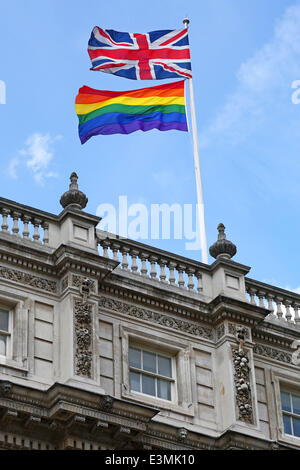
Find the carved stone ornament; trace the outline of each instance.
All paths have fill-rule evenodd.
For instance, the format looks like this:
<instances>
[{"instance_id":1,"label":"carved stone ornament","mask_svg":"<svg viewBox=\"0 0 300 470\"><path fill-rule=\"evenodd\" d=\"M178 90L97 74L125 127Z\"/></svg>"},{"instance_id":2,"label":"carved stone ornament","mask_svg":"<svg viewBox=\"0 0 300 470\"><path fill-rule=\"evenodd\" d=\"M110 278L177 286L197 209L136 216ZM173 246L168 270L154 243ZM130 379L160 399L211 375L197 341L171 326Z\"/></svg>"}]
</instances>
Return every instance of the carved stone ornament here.
<instances>
[{"instance_id":1,"label":"carved stone ornament","mask_svg":"<svg viewBox=\"0 0 300 470\"><path fill-rule=\"evenodd\" d=\"M238 325L230 322L228 325L228 332L236 337L239 342L241 341L244 343L245 341L250 339L249 329L246 327L242 325Z\"/></svg>"},{"instance_id":2,"label":"carved stone ornament","mask_svg":"<svg viewBox=\"0 0 300 470\"><path fill-rule=\"evenodd\" d=\"M218 232L218 239L214 244L210 246L209 251L210 255L216 259L220 259L221 258L226 259L230 259L235 255L237 251L236 246L230 241L226 239L225 230L225 226L221 223L220 223L217 228Z\"/></svg>"},{"instance_id":3,"label":"carved stone ornament","mask_svg":"<svg viewBox=\"0 0 300 470\"><path fill-rule=\"evenodd\" d=\"M68 286L68 276L65 276L61 283L61 287L62 293Z\"/></svg>"},{"instance_id":4,"label":"carved stone ornament","mask_svg":"<svg viewBox=\"0 0 300 470\"><path fill-rule=\"evenodd\" d=\"M12 269L6 267L0 266L0 278L11 280L19 283L27 285L49 292L56 293L57 289L57 285L56 281L53 281L35 276L24 272Z\"/></svg>"},{"instance_id":5,"label":"carved stone ornament","mask_svg":"<svg viewBox=\"0 0 300 470\"><path fill-rule=\"evenodd\" d=\"M99 307L123 313L127 315L154 323L174 329L200 337L212 340L213 338L213 329L209 327L197 325L187 321L171 317L167 315L154 312L150 310L130 304L105 297L100 297L99 303Z\"/></svg>"},{"instance_id":6,"label":"carved stone ornament","mask_svg":"<svg viewBox=\"0 0 300 470\"><path fill-rule=\"evenodd\" d=\"M101 396L99 400L99 405L100 409L104 410L105 411L109 411L113 408L113 404L114 400L113 397L112 397L108 395L103 395L105 396Z\"/></svg>"},{"instance_id":7,"label":"carved stone ornament","mask_svg":"<svg viewBox=\"0 0 300 470\"><path fill-rule=\"evenodd\" d=\"M292 354L287 352L283 351L264 345L256 343L254 346L253 351L256 354L272 359L285 363L290 364L292 361Z\"/></svg>"},{"instance_id":8,"label":"carved stone ornament","mask_svg":"<svg viewBox=\"0 0 300 470\"><path fill-rule=\"evenodd\" d=\"M244 350L239 347L240 349L232 348L233 363L234 369L234 380L236 396L236 403L238 411L238 418L239 420L253 424L253 413L251 392L250 381L250 374L249 359L247 354Z\"/></svg>"},{"instance_id":9,"label":"carved stone ornament","mask_svg":"<svg viewBox=\"0 0 300 470\"><path fill-rule=\"evenodd\" d=\"M222 337L225 335L225 326L223 322L221 325L217 327L216 332L216 337L217 341Z\"/></svg>"},{"instance_id":10,"label":"carved stone ornament","mask_svg":"<svg viewBox=\"0 0 300 470\"><path fill-rule=\"evenodd\" d=\"M3 397L7 397L11 395L12 391L12 384L10 382L6 381L0 381L0 396Z\"/></svg>"},{"instance_id":11,"label":"carved stone ornament","mask_svg":"<svg viewBox=\"0 0 300 470\"><path fill-rule=\"evenodd\" d=\"M183 428L179 428L177 431L177 437L178 441L182 442L186 440L188 433L187 429Z\"/></svg>"},{"instance_id":12,"label":"carved stone ornament","mask_svg":"<svg viewBox=\"0 0 300 470\"><path fill-rule=\"evenodd\" d=\"M79 288L82 295L86 295L88 296L91 292L95 292L95 282L89 278L73 274L72 279L72 285Z\"/></svg>"},{"instance_id":13,"label":"carved stone ornament","mask_svg":"<svg viewBox=\"0 0 300 470\"><path fill-rule=\"evenodd\" d=\"M74 318L75 340L75 373L81 376L92 377L92 305L84 301L76 299L74 305Z\"/></svg>"},{"instance_id":14,"label":"carved stone ornament","mask_svg":"<svg viewBox=\"0 0 300 470\"><path fill-rule=\"evenodd\" d=\"M84 193L78 189L78 176L74 171L70 176L70 181L69 190L67 191L61 196L60 203L64 208L71 207L82 210L87 206L88 199Z\"/></svg>"},{"instance_id":15,"label":"carved stone ornament","mask_svg":"<svg viewBox=\"0 0 300 470\"><path fill-rule=\"evenodd\" d=\"M297 349L292 353L292 357L291 362L295 365L299 365L300 363L300 340L296 340L292 343L291 348L293 349Z\"/></svg>"}]
</instances>

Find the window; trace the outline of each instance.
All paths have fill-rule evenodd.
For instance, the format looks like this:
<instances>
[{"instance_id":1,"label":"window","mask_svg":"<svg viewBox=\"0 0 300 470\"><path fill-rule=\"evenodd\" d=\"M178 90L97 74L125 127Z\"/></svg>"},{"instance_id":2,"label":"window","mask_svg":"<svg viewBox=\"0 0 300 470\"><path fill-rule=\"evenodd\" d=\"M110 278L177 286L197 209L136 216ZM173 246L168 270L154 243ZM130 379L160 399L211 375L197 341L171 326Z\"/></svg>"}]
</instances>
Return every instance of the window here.
<instances>
[{"instance_id":1,"label":"window","mask_svg":"<svg viewBox=\"0 0 300 470\"><path fill-rule=\"evenodd\" d=\"M293 393L281 391L281 402L282 408L284 429L284 433L287 434L292 435L296 437L300 437L300 396Z\"/></svg>"},{"instance_id":2,"label":"window","mask_svg":"<svg viewBox=\"0 0 300 470\"><path fill-rule=\"evenodd\" d=\"M11 312L7 309L0 307L0 356L8 356L10 355L11 333Z\"/></svg>"},{"instance_id":3,"label":"window","mask_svg":"<svg viewBox=\"0 0 300 470\"><path fill-rule=\"evenodd\" d=\"M129 347L129 355L130 389L131 391L138 392L156 397L162 399L171 401L172 397L172 384L174 380L172 377L172 358L155 352L153 352L136 347Z\"/></svg>"}]
</instances>

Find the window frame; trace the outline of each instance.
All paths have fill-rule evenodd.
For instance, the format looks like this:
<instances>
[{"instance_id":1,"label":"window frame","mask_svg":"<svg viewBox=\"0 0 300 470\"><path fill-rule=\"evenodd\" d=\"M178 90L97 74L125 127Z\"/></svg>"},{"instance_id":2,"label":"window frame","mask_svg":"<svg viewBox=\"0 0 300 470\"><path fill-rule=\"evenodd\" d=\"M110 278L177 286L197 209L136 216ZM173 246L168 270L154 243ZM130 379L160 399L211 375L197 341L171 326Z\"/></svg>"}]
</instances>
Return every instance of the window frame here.
<instances>
[{"instance_id":1,"label":"window frame","mask_svg":"<svg viewBox=\"0 0 300 470\"><path fill-rule=\"evenodd\" d=\"M0 353L0 358L5 359L12 359L12 355L13 335L13 316L14 312L12 308L7 305L1 304L0 305L0 310L4 310L4 311L8 312L8 329L7 331L3 330L0 329L0 335L5 336L6 336L7 339L6 344L6 352L4 355Z\"/></svg>"},{"instance_id":2,"label":"window frame","mask_svg":"<svg viewBox=\"0 0 300 470\"><path fill-rule=\"evenodd\" d=\"M298 367L290 370L289 373L277 370L275 371L271 371L271 380L274 384L275 400L275 406L277 417L277 440L286 444L290 444L299 446L299 437L290 434L286 434L284 431L283 415L282 408L281 396L281 392L288 392L300 395L300 388L299 371Z\"/></svg>"},{"instance_id":3,"label":"window frame","mask_svg":"<svg viewBox=\"0 0 300 470\"><path fill-rule=\"evenodd\" d=\"M293 411L289 411L283 410L282 405L282 400L281 403L281 409L283 425L283 435L295 438L300 439L300 435L298 436L294 434L294 427L292 418L291 420L290 419L292 433L286 433L284 427L284 422L283 417L284 415L293 418L294 417L299 419L300 421L300 413L298 414ZM289 395L290 401L291 409L293 409L293 406L292 395L297 396L300 400L300 391L296 392L295 390L289 389L286 387L282 386L280 389L280 398L282 393L285 393Z\"/></svg>"},{"instance_id":4,"label":"window frame","mask_svg":"<svg viewBox=\"0 0 300 470\"><path fill-rule=\"evenodd\" d=\"M195 416L195 408L193 400L193 393L191 379L192 355L192 347L188 342L172 339L165 332L161 332L158 338L156 331L142 327L138 332L135 328L125 325L120 325L121 355L122 361L121 368L122 376L120 377L121 385L121 396L125 399L129 399L138 403L155 407L162 411L173 411L191 417ZM172 372L172 378L174 379L171 400L167 400L143 393L130 390L129 367L129 345L136 346L162 355L173 357Z\"/></svg>"},{"instance_id":5,"label":"window frame","mask_svg":"<svg viewBox=\"0 0 300 470\"><path fill-rule=\"evenodd\" d=\"M156 355L156 366L157 364L157 357L160 356L171 360L171 377L164 376L158 373L154 373L143 369L143 368L140 369L130 365L130 360L128 361L129 369L129 385L131 393L138 393L143 396L149 396L159 400L163 400L166 402L172 402L175 393L176 375L176 358L169 352L160 351L152 349L146 346L130 341L128 347L129 354L131 348L139 349L143 353L144 351ZM149 394L131 389L130 384L130 371L137 373L151 377L155 378L155 395ZM157 391L157 379L165 380L171 384L170 391L170 400L158 396ZM143 357L143 354L140 355Z\"/></svg>"}]
</instances>

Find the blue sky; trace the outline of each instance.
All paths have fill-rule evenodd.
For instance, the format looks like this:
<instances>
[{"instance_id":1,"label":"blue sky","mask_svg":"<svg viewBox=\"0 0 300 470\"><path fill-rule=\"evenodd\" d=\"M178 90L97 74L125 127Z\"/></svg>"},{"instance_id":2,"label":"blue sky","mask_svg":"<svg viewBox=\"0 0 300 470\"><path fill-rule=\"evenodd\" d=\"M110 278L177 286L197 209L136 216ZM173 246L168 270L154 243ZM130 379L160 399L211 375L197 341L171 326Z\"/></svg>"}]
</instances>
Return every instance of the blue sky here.
<instances>
[{"instance_id":1,"label":"blue sky","mask_svg":"<svg viewBox=\"0 0 300 470\"><path fill-rule=\"evenodd\" d=\"M0 28L0 79L6 83L7 93L5 105L0 104L1 196L54 213L60 213L59 197L66 190L70 173L75 170L79 176L79 185L89 198L87 210L94 214L101 203L118 204L118 196L127 195L129 204L141 202L147 205L165 203L196 204L196 194L191 135L181 132L137 132L130 135L98 136L81 146L77 132L77 117L74 110L74 99L81 85L110 90L127 90L160 84L166 82L134 81L90 70L90 62L86 49L91 30L95 25L120 31L145 32L161 29L181 29L184 16L190 17L190 37L208 246L216 240L218 222L224 222L228 238L237 245L238 251L235 260L252 267L249 276L286 288L300 290L299 268L300 256L298 245L300 222L299 211L300 189L300 106L292 103L292 81L300 79L300 2L284 0L189 0L185 2L174 0L143 2L139 0L106 2L94 1L19 0L1 3ZM185 250L185 240L148 240L151 244L201 261L201 252Z\"/></svg>"}]
</instances>

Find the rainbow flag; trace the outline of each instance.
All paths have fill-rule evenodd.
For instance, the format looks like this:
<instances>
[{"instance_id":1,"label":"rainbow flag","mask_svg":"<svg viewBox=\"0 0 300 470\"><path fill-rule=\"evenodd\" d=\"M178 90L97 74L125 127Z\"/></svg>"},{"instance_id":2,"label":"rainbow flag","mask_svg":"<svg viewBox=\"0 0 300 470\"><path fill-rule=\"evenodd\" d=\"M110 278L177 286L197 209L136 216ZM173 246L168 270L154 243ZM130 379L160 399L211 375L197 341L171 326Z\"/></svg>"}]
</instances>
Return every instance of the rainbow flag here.
<instances>
[{"instance_id":1,"label":"rainbow flag","mask_svg":"<svg viewBox=\"0 0 300 470\"><path fill-rule=\"evenodd\" d=\"M84 86L80 89L76 98L75 107L79 120L79 136L82 144L95 135L125 134L129 134L138 130L147 131L153 129L157 129L161 131L165 131L174 129L184 131L188 131L185 108L184 85L184 80L176 82L138 90L117 92L97 90Z\"/></svg>"}]
</instances>

